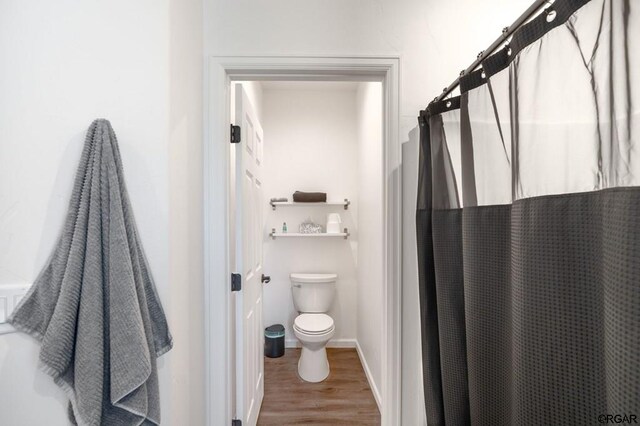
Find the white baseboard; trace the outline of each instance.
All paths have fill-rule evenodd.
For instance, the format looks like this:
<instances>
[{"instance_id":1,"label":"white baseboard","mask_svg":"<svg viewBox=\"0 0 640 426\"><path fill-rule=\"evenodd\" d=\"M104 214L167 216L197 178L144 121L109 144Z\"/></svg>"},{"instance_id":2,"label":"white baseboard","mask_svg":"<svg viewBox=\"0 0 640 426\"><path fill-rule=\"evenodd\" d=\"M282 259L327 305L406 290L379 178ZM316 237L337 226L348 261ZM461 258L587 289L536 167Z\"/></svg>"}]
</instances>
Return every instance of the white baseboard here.
<instances>
[{"instance_id":1,"label":"white baseboard","mask_svg":"<svg viewBox=\"0 0 640 426\"><path fill-rule=\"evenodd\" d=\"M326 347L331 348L356 348L357 343L355 339L333 339L328 342ZM301 348L300 342L296 339L285 339L285 348Z\"/></svg>"},{"instance_id":2,"label":"white baseboard","mask_svg":"<svg viewBox=\"0 0 640 426\"><path fill-rule=\"evenodd\" d=\"M376 383L374 381L369 367L365 357L360 346L356 340L356 349L371 389L379 410L381 414L382 412L381 395Z\"/></svg>"}]
</instances>

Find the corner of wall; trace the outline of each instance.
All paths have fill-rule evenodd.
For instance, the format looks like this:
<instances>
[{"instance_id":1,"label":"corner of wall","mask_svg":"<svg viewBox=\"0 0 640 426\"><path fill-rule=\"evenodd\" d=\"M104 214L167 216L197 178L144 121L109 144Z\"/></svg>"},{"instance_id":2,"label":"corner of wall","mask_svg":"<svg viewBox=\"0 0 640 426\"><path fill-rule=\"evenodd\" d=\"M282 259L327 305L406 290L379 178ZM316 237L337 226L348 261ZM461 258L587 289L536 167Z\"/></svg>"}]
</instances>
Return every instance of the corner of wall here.
<instances>
[{"instance_id":1,"label":"corner of wall","mask_svg":"<svg viewBox=\"0 0 640 426\"><path fill-rule=\"evenodd\" d=\"M383 268L384 244L383 233L384 226L383 185L382 88L381 83L367 82L359 85L356 95L357 102L358 140L358 221L359 227L358 262L357 349L378 405L381 406L380 392L383 372L386 367L382 365L383 339L383 299L384 289Z\"/></svg>"},{"instance_id":2,"label":"corner of wall","mask_svg":"<svg viewBox=\"0 0 640 426\"><path fill-rule=\"evenodd\" d=\"M203 42L203 4L201 0L169 0L169 145L168 149L169 191L169 298L164 300L175 342L174 348L169 354L170 388L163 388L163 414L167 424L205 424L205 349L204 320L203 195Z\"/></svg>"}]
</instances>

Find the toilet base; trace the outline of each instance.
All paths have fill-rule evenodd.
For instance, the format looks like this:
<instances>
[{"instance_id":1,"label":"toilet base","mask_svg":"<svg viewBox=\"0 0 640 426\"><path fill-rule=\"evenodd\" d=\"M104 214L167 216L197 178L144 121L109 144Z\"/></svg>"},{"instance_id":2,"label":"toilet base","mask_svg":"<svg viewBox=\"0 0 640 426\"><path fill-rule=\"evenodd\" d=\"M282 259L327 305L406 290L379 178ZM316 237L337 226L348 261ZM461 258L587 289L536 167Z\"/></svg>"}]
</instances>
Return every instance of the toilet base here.
<instances>
[{"instance_id":1,"label":"toilet base","mask_svg":"<svg viewBox=\"0 0 640 426\"><path fill-rule=\"evenodd\" d=\"M325 348L323 344L320 348L310 348L303 346L301 351L301 355L298 364L298 375L305 381L314 383L321 382L327 378L330 372L330 369Z\"/></svg>"}]
</instances>

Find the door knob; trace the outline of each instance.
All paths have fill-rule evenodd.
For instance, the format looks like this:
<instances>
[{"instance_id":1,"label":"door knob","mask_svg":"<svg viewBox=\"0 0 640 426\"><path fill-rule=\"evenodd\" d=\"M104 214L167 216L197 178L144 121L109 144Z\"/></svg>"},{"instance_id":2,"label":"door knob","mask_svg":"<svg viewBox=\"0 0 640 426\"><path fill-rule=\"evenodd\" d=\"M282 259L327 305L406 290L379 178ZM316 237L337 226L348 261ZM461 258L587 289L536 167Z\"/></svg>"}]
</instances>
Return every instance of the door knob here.
<instances>
[{"instance_id":1,"label":"door knob","mask_svg":"<svg viewBox=\"0 0 640 426\"><path fill-rule=\"evenodd\" d=\"M262 274L261 281L262 283L267 284L271 281L271 277L266 275Z\"/></svg>"}]
</instances>

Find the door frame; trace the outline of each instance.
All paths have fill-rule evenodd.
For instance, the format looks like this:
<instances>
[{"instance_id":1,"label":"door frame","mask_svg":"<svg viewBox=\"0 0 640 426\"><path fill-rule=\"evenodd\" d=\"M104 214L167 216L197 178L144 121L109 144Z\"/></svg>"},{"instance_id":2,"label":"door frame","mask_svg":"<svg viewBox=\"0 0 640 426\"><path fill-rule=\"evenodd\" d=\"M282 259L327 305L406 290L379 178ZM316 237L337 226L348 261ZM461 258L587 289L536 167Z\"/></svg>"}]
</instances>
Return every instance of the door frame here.
<instances>
[{"instance_id":1,"label":"door frame","mask_svg":"<svg viewBox=\"0 0 640 426\"><path fill-rule=\"evenodd\" d=\"M384 236L384 274L383 341L381 385L382 401L381 417L383 426L401 425L401 253L402 247L401 146L399 134L400 56L311 57L303 56L217 56L209 58L205 72L204 129L204 279L205 349L205 399L207 426L231 425L234 396L233 382L234 370L234 321L232 317L234 299L230 287L230 203L230 150L229 133L231 85L233 81L254 80L358 81L380 81L383 88L383 163Z\"/></svg>"}]
</instances>

